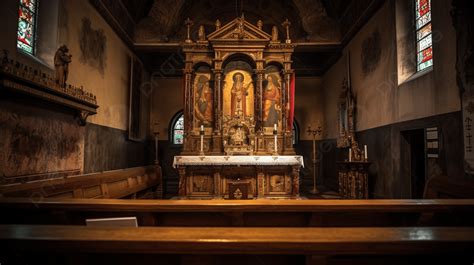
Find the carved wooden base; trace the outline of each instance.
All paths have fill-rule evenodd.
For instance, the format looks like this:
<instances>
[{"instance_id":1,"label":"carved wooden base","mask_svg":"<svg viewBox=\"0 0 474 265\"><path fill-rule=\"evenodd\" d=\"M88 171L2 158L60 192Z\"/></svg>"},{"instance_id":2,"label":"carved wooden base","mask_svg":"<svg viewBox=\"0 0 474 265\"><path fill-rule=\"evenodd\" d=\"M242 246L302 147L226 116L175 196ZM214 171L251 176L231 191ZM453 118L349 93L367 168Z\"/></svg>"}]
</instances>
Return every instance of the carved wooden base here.
<instances>
[{"instance_id":1,"label":"carved wooden base","mask_svg":"<svg viewBox=\"0 0 474 265\"><path fill-rule=\"evenodd\" d=\"M179 196L186 199L201 198L243 199L266 198L299 198L299 176L300 166L229 166L218 165L214 166L179 166L178 171L180 176L179 187Z\"/></svg>"},{"instance_id":2,"label":"carved wooden base","mask_svg":"<svg viewBox=\"0 0 474 265\"><path fill-rule=\"evenodd\" d=\"M369 162L338 162L338 168L339 172L338 176L339 180L339 193L343 198L350 199L368 199L368 169L371 163Z\"/></svg>"}]
</instances>

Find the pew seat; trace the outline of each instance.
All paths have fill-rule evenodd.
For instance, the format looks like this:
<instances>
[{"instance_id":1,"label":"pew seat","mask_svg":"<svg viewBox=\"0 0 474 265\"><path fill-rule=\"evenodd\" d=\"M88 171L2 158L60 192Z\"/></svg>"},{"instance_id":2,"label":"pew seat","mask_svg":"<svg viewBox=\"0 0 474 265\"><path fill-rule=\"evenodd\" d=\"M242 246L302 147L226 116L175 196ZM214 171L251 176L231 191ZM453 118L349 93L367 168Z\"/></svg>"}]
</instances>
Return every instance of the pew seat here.
<instances>
[{"instance_id":1,"label":"pew seat","mask_svg":"<svg viewBox=\"0 0 474 265\"><path fill-rule=\"evenodd\" d=\"M46 198L38 201L33 201L27 198L1 198L0 207L4 217L0 219L0 223L7 224L44 224L67 225L84 225L87 218L103 218L136 216L140 226L240 227L339 227L356 226L361 227L382 226L474 226L474 199L400 200L244 200L240 201L220 200L160 200L86 199L50 199Z\"/></svg>"},{"instance_id":2,"label":"pew seat","mask_svg":"<svg viewBox=\"0 0 474 265\"><path fill-rule=\"evenodd\" d=\"M0 244L5 256L27 253L36 258L40 255L59 255L64 254L70 257L92 253L106 253L109 257L115 255L122 256L126 254L153 255L236 255L301 255L307 257L306 262L310 264L316 259L320 265L322 260L328 263L329 257L348 256L353 257L384 256L447 257L453 260L473 261L474 255L474 228L432 227L422 227L398 228L392 227L344 228L228 228L164 227L160 228L152 227L126 228L112 227L104 228L77 226L40 226L18 225L0 225Z\"/></svg>"}]
</instances>

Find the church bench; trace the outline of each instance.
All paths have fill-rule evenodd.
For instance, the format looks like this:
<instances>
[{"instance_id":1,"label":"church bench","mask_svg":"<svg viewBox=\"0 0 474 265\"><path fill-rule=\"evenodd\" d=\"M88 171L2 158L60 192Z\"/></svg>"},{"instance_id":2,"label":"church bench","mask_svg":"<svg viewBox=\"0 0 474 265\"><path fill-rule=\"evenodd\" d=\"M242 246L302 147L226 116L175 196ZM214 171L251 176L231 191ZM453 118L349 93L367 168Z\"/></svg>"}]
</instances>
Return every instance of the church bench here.
<instances>
[{"instance_id":1,"label":"church bench","mask_svg":"<svg viewBox=\"0 0 474 265\"><path fill-rule=\"evenodd\" d=\"M457 199L466 198L474 198L474 181L465 179L456 179L450 178L446 176L434 176L429 179L426 184L423 197L426 199L451 198Z\"/></svg>"},{"instance_id":2,"label":"church bench","mask_svg":"<svg viewBox=\"0 0 474 265\"><path fill-rule=\"evenodd\" d=\"M128 255L142 260L151 256L158 260L162 257L170 259L169 253L183 264L193 264L185 261L200 260L199 264L217 264L212 262L205 262L193 255L205 257L204 261L211 261L215 257L226 260L225 255L232 255L230 259L239 259L253 254L254 262L269 255L292 255L294 262L288 264L305 263L298 256L307 257L306 264L332 264L332 262L345 257L358 260L362 264L373 259L392 261L390 264L407 264L403 257L416 260L421 258L425 262L449 259L450 264L466 264L461 262L471 262L474 257L474 228L433 227L387 228L373 227L361 228L227 228L165 227L161 228L151 227L127 228L111 227L105 228L78 226L42 226L20 225L0 225L0 244L3 255L2 259L8 261L9 257L24 254L38 261L50 256L61 257L60 264L68 264L72 260L77 260L79 256L93 254L87 258L88 264L94 264L94 254L105 254L101 257L116 264L126 264ZM392 259L402 257L401 263L393 263ZM356 259L361 256L364 260ZM235 260L232 264L239 264ZM114 255L119 258L113 259Z\"/></svg>"},{"instance_id":3,"label":"church bench","mask_svg":"<svg viewBox=\"0 0 474 265\"><path fill-rule=\"evenodd\" d=\"M138 167L79 175L69 176L58 178L33 181L23 183L19 183L0 185L0 196L5 197L22 197L34 202L43 200L45 198L65 199L74 198L85 198L89 199L108 198L121 198L132 195L151 187L161 183L160 171L155 166L149 166L145 167Z\"/></svg>"},{"instance_id":4,"label":"church bench","mask_svg":"<svg viewBox=\"0 0 474 265\"><path fill-rule=\"evenodd\" d=\"M26 224L84 224L85 219L90 218L123 217L136 216L140 226L188 226L215 227L219 226L290 227L398 226L474 226L474 200L470 199L406 200L247 200L243 201L221 200L134 200L100 199L93 200L81 199L44 199L37 201L33 201L27 198L0 198L0 208L4 217L0 219L0 223L9 224L21 223Z\"/></svg>"}]
</instances>

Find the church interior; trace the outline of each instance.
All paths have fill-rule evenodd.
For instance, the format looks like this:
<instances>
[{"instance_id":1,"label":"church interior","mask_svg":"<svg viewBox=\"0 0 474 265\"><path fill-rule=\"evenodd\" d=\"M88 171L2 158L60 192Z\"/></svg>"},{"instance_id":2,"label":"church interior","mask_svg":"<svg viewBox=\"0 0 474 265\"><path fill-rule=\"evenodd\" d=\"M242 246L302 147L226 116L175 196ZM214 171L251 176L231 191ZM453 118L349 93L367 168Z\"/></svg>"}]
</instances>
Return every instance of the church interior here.
<instances>
[{"instance_id":1,"label":"church interior","mask_svg":"<svg viewBox=\"0 0 474 265\"><path fill-rule=\"evenodd\" d=\"M474 11L468 0L194 0L5 0L0 2L0 139L0 264L216 264L474 264L474 258L474 125Z\"/></svg>"}]
</instances>

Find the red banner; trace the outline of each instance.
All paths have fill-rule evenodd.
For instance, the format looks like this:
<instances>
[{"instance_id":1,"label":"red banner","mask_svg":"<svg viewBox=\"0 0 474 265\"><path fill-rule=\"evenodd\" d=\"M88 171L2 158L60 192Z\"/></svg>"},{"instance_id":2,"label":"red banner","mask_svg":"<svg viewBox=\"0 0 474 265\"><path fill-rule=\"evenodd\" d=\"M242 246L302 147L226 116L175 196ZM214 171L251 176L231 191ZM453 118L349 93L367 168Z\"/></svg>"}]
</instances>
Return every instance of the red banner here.
<instances>
[{"instance_id":1,"label":"red banner","mask_svg":"<svg viewBox=\"0 0 474 265\"><path fill-rule=\"evenodd\" d=\"M293 128L294 112L295 94L295 72L293 72L291 76L290 86L289 97L289 106L290 110L287 128L290 130Z\"/></svg>"}]
</instances>

